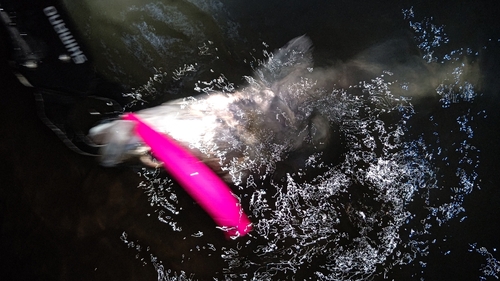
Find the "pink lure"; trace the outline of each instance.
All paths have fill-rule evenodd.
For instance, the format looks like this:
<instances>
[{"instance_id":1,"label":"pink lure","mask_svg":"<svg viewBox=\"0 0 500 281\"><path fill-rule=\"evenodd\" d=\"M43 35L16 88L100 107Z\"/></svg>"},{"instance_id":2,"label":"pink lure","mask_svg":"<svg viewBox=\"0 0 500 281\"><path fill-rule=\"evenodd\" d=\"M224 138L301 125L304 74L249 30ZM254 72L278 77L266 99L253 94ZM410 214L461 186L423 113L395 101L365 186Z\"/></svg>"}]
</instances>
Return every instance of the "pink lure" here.
<instances>
[{"instance_id":1,"label":"pink lure","mask_svg":"<svg viewBox=\"0 0 500 281\"><path fill-rule=\"evenodd\" d=\"M210 169L183 147L170 137L164 134L159 133L143 122L135 115L130 113L123 116L124 120L136 121L135 132L151 149L154 155L163 162L164 167L177 181L212 218L222 229L226 231L226 236L231 237L236 237L243 236L252 230L251 223L243 211L238 200L231 192L228 186Z\"/></svg>"}]
</instances>

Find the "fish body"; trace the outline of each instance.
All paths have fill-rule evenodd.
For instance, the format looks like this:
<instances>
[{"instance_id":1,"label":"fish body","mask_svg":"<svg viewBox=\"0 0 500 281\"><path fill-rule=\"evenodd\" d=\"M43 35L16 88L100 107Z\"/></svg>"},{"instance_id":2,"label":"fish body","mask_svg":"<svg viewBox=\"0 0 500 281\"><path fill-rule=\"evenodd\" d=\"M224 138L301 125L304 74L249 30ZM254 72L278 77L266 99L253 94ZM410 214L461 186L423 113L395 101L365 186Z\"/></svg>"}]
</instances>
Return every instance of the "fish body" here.
<instances>
[{"instance_id":1,"label":"fish body","mask_svg":"<svg viewBox=\"0 0 500 281\"><path fill-rule=\"evenodd\" d=\"M233 93L216 92L170 101L161 105L135 112L138 117L157 131L168 135L190 150L202 160L215 166L223 166L232 161L244 161L250 159L285 159L288 154L298 150L317 151L326 147L332 132L330 122L309 105L317 98L312 91L304 91L303 80L312 69L311 41L305 35L292 40L272 55L266 63L256 70L253 77L246 77L247 84ZM121 163L132 156L145 151L144 144L133 134L133 124L126 120L119 119L93 127L89 132L89 137L94 143L102 145L101 152L101 161L104 166L113 166ZM151 164L155 162L142 161Z\"/></svg>"}]
</instances>

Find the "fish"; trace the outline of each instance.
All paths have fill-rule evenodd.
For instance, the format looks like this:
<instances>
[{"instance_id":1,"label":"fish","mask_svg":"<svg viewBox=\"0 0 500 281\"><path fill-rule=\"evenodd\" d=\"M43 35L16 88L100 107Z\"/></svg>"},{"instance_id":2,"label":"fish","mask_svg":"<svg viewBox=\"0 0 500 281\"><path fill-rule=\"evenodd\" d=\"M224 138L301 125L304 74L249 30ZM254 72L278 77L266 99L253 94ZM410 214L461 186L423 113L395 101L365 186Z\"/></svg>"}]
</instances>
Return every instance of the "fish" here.
<instances>
[{"instance_id":1,"label":"fish","mask_svg":"<svg viewBox=\"0 0 500 281\"><path fill-rule=\"evenodd\" d=\"M233 92L212 92L170 101L158 106L138 111L134 113L152 128L173 138L222 176L227 182L240 183L254 170L263 177L271 174L277 179L305 168L306 161L319 155L321 161L328 160L331 164L340 163L345 148L344 127L349 125L348 109L353 103L342 104L342 94L357 96L362 99L379 98L389 95L417 102L436 97L436 90L442 88L461 88L461 81L452 81L451 85L444 85L442 81L452 73L457 73L456 65L424 61L418 49L412 48L411 39L405 38L392 39L372 46L350 59L319 67L313 66L312 41L304 35L293 39L270 55L268 60L255 69L252 76L245 76L246 83ZM134 135L132 122L119 119L91 127L88 137L100 146L101 162L104 166L114 166L138 158L142 164L153 167L160 165L151 155L148 148ZM462 80L478 83L480 77L476 64L466 61L461 61ZM378 83L388 88L377 88Z\"/></svg>"},{"instance_id":2,"label":"fish","mask_svg":"<svg viewBox=\"0 0 500 281\"><path fill-rule=\"evenodd\" d=\"M135 112L138 117L158 132L168 135L188 149L202 161L222 175L228 181L234 181L244 176L245 171L230 171L230 163L247 161L250 165L259 166L269 172L275 168L274 161L286 159L293 154L296 159L304 159L310 154L326 149L336 131L330 120L309 105L318 99L313 87L303 87L308 82L303 79L310 73L313 66L311 40L305 35L293 39L272 54L267 61L254 71L254 76L246 76L246 84L233 92L212 92L170 101L160 105ZM103 166L115 166L125 163L132 158L139 158L142 164L153 167L161 165L148 153L149 149L134 133L134 123L120 118L90 128L88 138L100 147L100 161Z\"/></svg>"}]
</instances>

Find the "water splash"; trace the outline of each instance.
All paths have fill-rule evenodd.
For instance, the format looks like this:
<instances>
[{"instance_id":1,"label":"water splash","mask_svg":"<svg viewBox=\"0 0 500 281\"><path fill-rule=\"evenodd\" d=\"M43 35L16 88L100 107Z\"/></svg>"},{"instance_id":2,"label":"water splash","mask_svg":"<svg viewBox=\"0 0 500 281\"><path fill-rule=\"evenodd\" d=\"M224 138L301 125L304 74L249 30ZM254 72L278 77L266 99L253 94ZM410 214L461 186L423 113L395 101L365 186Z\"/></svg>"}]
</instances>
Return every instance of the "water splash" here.
<instances>
[{"instance_id":1,"label":"water splash","mask_svg":"<svg viewBox=\"0 0 500 281\"><path fill-rule=\"evenodd\" d=\"M138 173L144 180L139 184L138 188L142 188L147 196L151 206L155 208L154 212L157 213L158 219L160 222L170 225L173 231L180 232L182 229L175 218L181 212L182 208L178 206L177 196L173 187L173 183L171 179L160 176L160 172L159 169L152 170L150 169L143 168Z\"/></svg>"},{"instance_id":2,"label":"water splash","mask_svg":"<svg viewBox=\"0 0 500 281\"><path fill-rule=\"evenodd\" d=\"M416 33L418 45L424 53L423 60L427 63L453 64L452 72L445 73L439 87L435 90L445 116L433 115L423 119L427 128L417 130L414 118L419 117L411 98L393 94L396 87L408 91L408 85L394 80L390 71L383 71L377 76L342 89L322 88L305 77L287 89L298 97L314 89L321 92L318 99L306 100L300 107L304 110L315 109L339 127L345 139L345 151L339 162L328 162L328 155L317 153L306 156L304 169L288 173L283 178L273 178L277 163L284 160L280 152L286 144L273 142L273 135L267 131L261 134L269 137L253 150L243 148L244 157L225 160L227 149L213 148L222 159L223 167L232 177L236 189L242 196L242 205L247 206L254 225L254 231L235 246L217 247L213 245L199 245L198 251L203 249L219 253L226 265L222 270L223 276L213 280L270 280L285 279L290 276L305 279L338 280L365 280L390 273L392 267L411 264L418 260L421 267L425 267L433 230L457 219L466 219L463 199L477 187L478 176L475 171L478 167L480 150L474 145L475 122L487 113L470 110L452 111L454 105L472 103L477 96L475 86L464 78L463 52L455 51L440 58L434 53L435 49L449 42L443 26L433 24L430 17L422 22L410 22L410 26ZM141 186L158 212L160 221L171 224L173 231L184 231L176 226L175 216L180 210L169 181L158 176L155 172L145 170L140 174L146 179ZM205 93L220 91L231 93L234 85L223 76L212 80L198 82L196 90ZM483 269L483 275L498 277L498 261L490 258L490 252L475 250L489 260ZM155 260L160 280L189 280L184 272L175 277L161 263ZM189 235L189 239L201 239L204 235L202 229ZM403 11L406 19L413 19L415 15L413 9ZM253 66L262 65L262 59L254 58L249 64ZM266 59L272 58L272 54L266 51L262 53ZM453 138L446 135L451 129L455 132ZM248 83L257 83L251 78L247 78ZM249 171L246 178L241 171ZM270 154L258 154L269 150Z\"/></svg>"},{"instance_id":3,"label":"water splash","mask_svg":"<svg viewBox=\"0 0 500 281\"><path fill-rule=\"evenodd\" d=\"M415 34L414 38L415 38L418 47L424 52L423 59L429 63L434 61L438 61L439 59L433 56L435 49L443 44L447 44L449 41L448 35L446 34L444 25L435 25L433 17L425 18L421 21L414 21L415 17L415 14L412 6L411 8L402 10L404 19L408 20L410 26Z\"/></svg>"},{"instance_id":4,"label":"water splash","mask_svg":"<svg viewBox=\"0 0 500 281\"><path fill-rule=\"evenodd\" d=\"M480 270L483 275L484 276L480 276L480 280L487 280L487 277L492 277L496 279L500 279L500 263L488 249L484 247L477 247L477 243L472 243L474 244L470 244L470 252L474 252L478 253L483 256L486 260L486 263L482 265L481 269ZM496 248L494 248L492 252L496 252Z\"/></svg>"}]
</instances>

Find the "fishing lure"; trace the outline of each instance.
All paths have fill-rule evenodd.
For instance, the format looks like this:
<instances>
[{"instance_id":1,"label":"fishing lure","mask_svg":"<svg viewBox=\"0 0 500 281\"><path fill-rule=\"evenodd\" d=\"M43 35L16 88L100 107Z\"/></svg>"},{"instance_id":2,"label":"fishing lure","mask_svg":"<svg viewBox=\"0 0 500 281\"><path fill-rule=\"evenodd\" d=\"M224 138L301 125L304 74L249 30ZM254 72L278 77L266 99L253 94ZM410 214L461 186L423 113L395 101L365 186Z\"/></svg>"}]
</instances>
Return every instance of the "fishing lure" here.
<instances>
[{"instance_id":1,"label":"fishing lure","mask_svg":"<svg viewBox=\"0 0 500 281\"><path fill-rule=\"evenodd\" d=\"M220 228L226 231L226 236L232 238L243 236L250 232L252 228L251 222L243 211L238 199L232 193L228 186L209 168L173 139L167 135L159 133L138 118L135 114L130 113L123 116L123 119L135 122L135 133L150 147L152 152L157 158L163 162L163 166L172 176L203 209L210 215Z\"/></svg>"}]
</instances>

